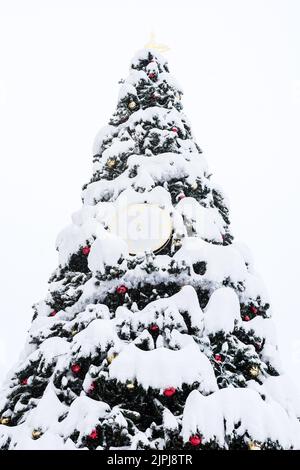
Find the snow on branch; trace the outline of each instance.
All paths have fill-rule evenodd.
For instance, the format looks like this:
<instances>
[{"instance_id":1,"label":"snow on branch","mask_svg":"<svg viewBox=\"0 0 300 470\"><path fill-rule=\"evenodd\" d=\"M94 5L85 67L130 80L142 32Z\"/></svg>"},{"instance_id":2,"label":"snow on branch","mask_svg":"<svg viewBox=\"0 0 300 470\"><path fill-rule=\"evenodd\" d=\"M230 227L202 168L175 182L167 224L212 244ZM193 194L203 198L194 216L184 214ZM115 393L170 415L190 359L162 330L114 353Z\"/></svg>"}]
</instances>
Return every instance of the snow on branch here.
<instances>
[{"instance_id":1,"label":"snow on branch","mask_svg":"<svg viewBox=\"0 0 300 470\"><path fill-rule=\"evenodd\" d=\"M274 442L278 441L280 445L287 449L291 447L299 448L300 442L299 437L300 425L296 418L289 416L282 406L271 399L265 402L255 390L229 387L218 391L208 396L204 396L196 390L191 392L186 402L183 415L182 434L184 441L188 441L190 436L197 433L203 436L203 443L207 443L211 440L216 440L220 446L227 448L228 439L234 436L248 436L252 441L265 442L269 439Z\"/></svg>"},{"instance_id":2,"label":"snow on branch","mask_svg":"<svg viewBox=\"0 0 300 470\"><path fill-rule=\"evenodd\" d=\"M192 384L199 381L199 387L202 392L207 393L217 390L217 385L213 369L207 357L201 352L196 344L192 343L177 351L175 351L165 348L160 348L149 351L144 351L131 344L125 347L109 367L109 372L110 378L115 379L123 383L136 380L143 388L147 389L150 387L157 389L163 389L171 386L177 388L181 388L183 383Z\"/></svg>"}]
</instances>

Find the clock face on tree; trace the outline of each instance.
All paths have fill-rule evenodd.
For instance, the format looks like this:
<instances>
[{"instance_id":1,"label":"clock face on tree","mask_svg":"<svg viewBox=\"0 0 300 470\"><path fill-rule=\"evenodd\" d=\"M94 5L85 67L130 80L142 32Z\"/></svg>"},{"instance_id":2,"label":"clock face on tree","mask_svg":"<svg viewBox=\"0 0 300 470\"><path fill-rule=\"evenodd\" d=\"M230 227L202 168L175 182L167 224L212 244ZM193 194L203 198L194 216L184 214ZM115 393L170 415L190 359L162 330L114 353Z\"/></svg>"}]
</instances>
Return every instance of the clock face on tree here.
<instances>
[{"instance_id":1,"label":"clock face on tree","mask_svg":"<svg viewBox=\"0 0 300 470\"><path fill-rule=\"evenodd\" d=\"M134 255L141 252L150 251L157 253L167 244L171 237L172 233L172 220L168 211L160 207L156 204L138 203L140 204L130 204L117 210L110 223L110 230L117 235L126 241L128 245L128 250L130 254Z\"/></svg>"}]
</instances>

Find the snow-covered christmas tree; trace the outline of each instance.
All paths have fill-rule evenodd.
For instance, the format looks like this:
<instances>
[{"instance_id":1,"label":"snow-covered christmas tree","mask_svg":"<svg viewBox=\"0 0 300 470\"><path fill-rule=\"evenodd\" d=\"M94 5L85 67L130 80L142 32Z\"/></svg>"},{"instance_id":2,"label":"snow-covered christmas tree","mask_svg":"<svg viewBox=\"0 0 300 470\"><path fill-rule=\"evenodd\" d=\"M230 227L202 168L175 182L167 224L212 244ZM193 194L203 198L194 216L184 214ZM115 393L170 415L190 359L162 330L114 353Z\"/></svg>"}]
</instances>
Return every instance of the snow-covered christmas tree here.
<instances>
[{"instance_id":1,"label":"snow-covered christmas tree","mask_svg":"<svg viewBox=\"0 0 300 470\"><path fill-rule=\"evenodd\" d=\"M92 178L83 188L83 206L72 217L72 223L58 235L59 266L50 278L47 297L34 306L34 315L25 349L19 362L5 382L0 401L0 448L5 449L268 449L300 449L300 402L298 393L282 373L268 297L246 246L235 242L231 233L228 206L222 191L212 180L202 153L192 135L190 125L182 111L182 90L169 72L167 61L152 48L138 53L132 61L128 78L122 81L117 107L108 125L101 130L95 141Z\"/></svg>"}]
</instances>

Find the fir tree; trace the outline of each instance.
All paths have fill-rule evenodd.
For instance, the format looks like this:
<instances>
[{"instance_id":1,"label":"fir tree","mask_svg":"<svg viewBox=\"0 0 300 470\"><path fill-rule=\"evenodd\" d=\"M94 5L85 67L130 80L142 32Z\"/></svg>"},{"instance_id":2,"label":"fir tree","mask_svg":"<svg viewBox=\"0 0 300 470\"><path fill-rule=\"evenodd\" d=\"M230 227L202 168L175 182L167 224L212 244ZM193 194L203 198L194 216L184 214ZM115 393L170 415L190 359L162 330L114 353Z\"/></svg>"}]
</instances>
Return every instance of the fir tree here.
<instances>
[{"instance_id":1,"label":"fir tree","mask_svg":"<svg viewBox=\"0 0 300 470\"><path fill-rule=\"evenodd\" d=\"M102 129L95 141L92 179L83 187L83 207L73 215L71 224L58 235L59 266L50 278L47 297L34 306L34 314L24 354L4 385L0 402L0 448L5 449L75 448L102 449L118 448L149 449L289 449L300 447L300 437L298 397L281 371L269 300L264 287L254 268L248 249L234 241L231 233L227 201L219 187L212 180L202 153L193 137L189 123L182 111L182 90L171 75L166 61L154 49L139 52L132 61L128 78L122 81L117 107L107 126ZM171 228L153 246L151 238L141 251L130 247L128 237L122 238L116 228L116 218L134 205L144 214L150 210Z\"/></svg>"}]
</instances>

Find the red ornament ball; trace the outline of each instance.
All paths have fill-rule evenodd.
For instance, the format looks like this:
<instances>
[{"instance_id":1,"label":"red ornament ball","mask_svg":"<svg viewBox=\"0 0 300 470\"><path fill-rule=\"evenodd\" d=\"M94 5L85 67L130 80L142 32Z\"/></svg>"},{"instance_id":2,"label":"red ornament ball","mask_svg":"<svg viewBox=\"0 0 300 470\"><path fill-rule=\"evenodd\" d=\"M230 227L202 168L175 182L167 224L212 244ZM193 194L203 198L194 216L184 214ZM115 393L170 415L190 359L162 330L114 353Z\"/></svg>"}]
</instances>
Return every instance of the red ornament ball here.
<instances>
[{"instance_id":1,"label":"red ornament ball","mask_svg":"<svg viewBox=\"0 0 300 470\"><path fill-rule=\"evenodd\" d=\"M74 374L78 374L81 370L81 366L78 364L73 364L71 367L71 369Z\"/></svg>"},{"instance_id":2,"label":"red ornament ball","mask_svg":"<svg viewBox=\"0 0 300 470\"><path fill-rule=\"evenodd\" d=\"M95 390L96 386L95 382L92 382L89 387L88 392L89 393L91 393Z\"/></svg>"},{"instance_id":3,"label":"red ornament ball","mask_svg":"<svg viewBox=\"0 0 300 470\"><path fill-rule=\"evenodd\" d=\"M97 429L93 429L95 430L92 430L90 434L89 433L88 438L92 440L96 440L97 439L99 435Z\"/></svg>"},{"instance_id":4,"label":"red ornament ball","mask_svg":"<svg viewBox=\"0 0 300 470\"><path fill-rule=\"evenodd\" d=\"M21 380L21 384L23 385L27 385L28 383L28 378L25 378Z\"/></svg>"},{"instance_id":5,"label":"red ornament ball","mask_svg":"<svg viewBox=\"0 0 300 470\"><path fill-rule=\"evenodd\" d=\"M148 74L148 77L152 79L152 78L156 78L156 74L151 72L151 73Z\"/></svg>"},{"instance_id":6,"label":"red ornament ball","mask_svg":"<svg viewBox=\"0 0 300 470\"><path fill-rule=\"evenodd\" d=\"M177 133L178 132L178 128L175 126L174 125L171 129L171 131Z\"/></svg>"},{"instance_id":7,"label":"red ornament ball","mask_svg":"<svg viewBox=\"0 0 300 470\"><path fill-rule=\"evenodd\" d=\"M220 362L222 362L222 358L220 354L215 354L214 359L215 357L215 361Z\"/></svg>"},{"instance_id":8,"label":"red ornament ball","mask_svg":"<svg viewBox=\"0 0 300 470\"><path fill-rule=\"evenodd\" d=\"M159 326L156 324L152 324L150 327L150 331L154 332L158 332L159 330Z\"/></svg>"},{"instance_id":9,"label":"red ornament ball","mask_svg":"<svg viewBox=\"0 0 300 470\"><path fill-rule=\"evenodd\" d=\"M251 313L256 314L257 314L258 310L255 306L252 306L250 307Z\"/></svg>"},{"instance_id":10,"label":"red ornament ball","mask_svg":"<svg viewBox=\"0 0 300 470\"><path fill-rule=\"evenodd\" d=\"M54 310L50 312L52 313L49 314L50 317L53 317L58 313Z\"/></svg>"},{"instance_id":11,"label":"red ornament ball","mask_svg":"<svg viewBox=\"0 0 300 470\"><path fill-rule=\"evenodd\" d=\"M249 321L250 319L250 318L247 314L244 318L244 321Z\"/></svg>"},{"instance_id":12,"label":"red ornament ball","mask_svg":"<svg viewBox=\"0 0 300 470\"><path fill-rule=\"evenodd\" d=\"M171 397L176 393L176 389L174 387L170 387L166 389L165 389L163 393L165 397Z\"/></svg>"},{"instance_id":13,"label":"red ornament ball","mask_svg":"<svg viewBox=\"0 0 300 470\"><path fill-rule=\"evenodd\" d=\"M199 446L201 444L202 440L200 436L198 435L192 435L191 437L190 435L189 441L192 446Z\"/></svg>"},{"instance_id":14,"label":"red ornament ball","mask_svg":"<svg viewBox=\"0 0 300 470\"><path fill-rule=\"evenodd\" d=\"M125 294L128 290L126 286L124 285L120 285L122 286L119 286L116 290L118 294Z\"/></svg>"},{"instance_id":15,"label":"red ornament ball","mask_svg":"<svg viewBox=\"0 0 300 470\"><path fill-rule=\"evenodd\" d=\"M86 256L90 253L90 249L92 249L88 246L86 246L82 248L82 253L85 257Z\"/></svg>"}]
</instances>

